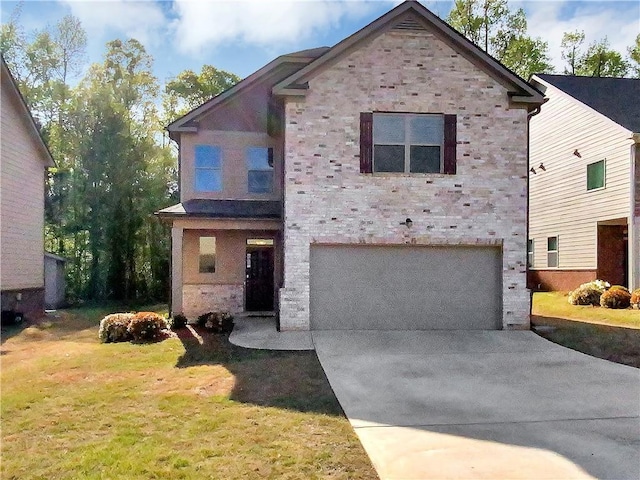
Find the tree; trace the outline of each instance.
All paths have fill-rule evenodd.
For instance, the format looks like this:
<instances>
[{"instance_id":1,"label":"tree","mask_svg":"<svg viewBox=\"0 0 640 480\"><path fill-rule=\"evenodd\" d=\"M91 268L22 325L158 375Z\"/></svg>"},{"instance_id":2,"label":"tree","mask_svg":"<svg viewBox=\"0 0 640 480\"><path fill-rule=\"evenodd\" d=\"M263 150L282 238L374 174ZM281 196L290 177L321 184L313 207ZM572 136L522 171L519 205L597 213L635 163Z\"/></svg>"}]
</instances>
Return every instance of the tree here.
<instances>
[{"instance_id":1,"label":"tree","mask_svg":"<svg viewBox=\"0 0 640 480\"><path fill-rule=\"evenodd\" d=\"M534 39L527 35L527 23L524 10L520 8L514 11L510 10L506 0L456 0L447 20L450 24L468 38L522 77L527 78L533 74L553 71L548 54L548 44L540 39Z\"/></svg>"},{"instance_id":2,"label":"tree","mask_svg":"<svg viewBox=\"0 0 640 480\"><path fill-rule=\"evenodd\" d=\"M640 33L636 37L634 45L628 48L629 60L629 64L631 69L633 73L636 78L640 78Z\"/></svg>"},{"instance_id":3,"label":"tree","mask_svg":"<svg viewBox=\"0 0 640 480\"><path fill-rule=\"evenodd\" d=\"M163 103L165 114L165 120L167 124L196 107L202 104L231 87L240 81L239 77L226 71L218 69L210 65L204 65L200 73L196 73L191 70L185 70L176 77L168 81L165 87L165 92Z\"/></svg>"},{"instance_id":4,"label":"tree","mask_svg":"<svg viewBox=\"0 0 640 480\"><path fill-rule=\"evenodd\" d=\"M574 75L598 77L624 77L627 73L629 69L629 63L625 61L620 53L610 48L609 43L607 38L591 43L585 52L583 48L585 37L584 31L576 31L574 32L566 32L563 36L561 45L562 53L562 57L567 63L563 73L570 75Z\"/></svg>"}]
</instances>

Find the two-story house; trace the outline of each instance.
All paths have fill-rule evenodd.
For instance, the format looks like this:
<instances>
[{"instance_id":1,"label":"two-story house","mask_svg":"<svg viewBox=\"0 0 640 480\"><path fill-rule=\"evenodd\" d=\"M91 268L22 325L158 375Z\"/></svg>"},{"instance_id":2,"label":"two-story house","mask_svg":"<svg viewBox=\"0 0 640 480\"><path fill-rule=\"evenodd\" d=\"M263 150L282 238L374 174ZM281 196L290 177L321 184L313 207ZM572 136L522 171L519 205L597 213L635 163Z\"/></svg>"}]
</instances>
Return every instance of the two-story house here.
<instances>
[{"instance_id":1,"label":"two-story house","mask_svg":"<svg viewBox=\"0 0 640 480\"><path fill-rule=\"evenodd\" d=\"M530 132L530 225L528 251L530 269L529 282L530 287L552 290L572 290L580 284L597 278L634 288L640 287L640 147L640 79L582 77L557 75L535 75L531 82L549 98L540 114L532 118Z\"/></svg>"},{"instance_id":2,"label":"two-story house","mask_svg":"<svg viewBox=\"0 0 640 480\"><path fill-rule=\"evenodd\" d=\"M232 88L171 124L167 129L179 146L181 203L158 213L172 222L172 311L190 316L220 308L235 311L275 311L281 330L336 329L481 329L528 328L530 299L526 284L528 120L543 102L543 94L478 48L419 3L408 0L335 46L281 56Z\"/></svg>"},{"instance_id":3,"label":"two-story house","mask_svg":"<svg viewBox=\"0 0 640 480\"><path fill-rule=\"evenodd\" d=\"M2 310L21 314L31 320L44 314L44 222L45 168L54 166L54 161L42 138L31 114L5 62L2 58L0 62L1 76L0 177L0 239L1 259L0 278Z\"/></svg>"}]
</instances>

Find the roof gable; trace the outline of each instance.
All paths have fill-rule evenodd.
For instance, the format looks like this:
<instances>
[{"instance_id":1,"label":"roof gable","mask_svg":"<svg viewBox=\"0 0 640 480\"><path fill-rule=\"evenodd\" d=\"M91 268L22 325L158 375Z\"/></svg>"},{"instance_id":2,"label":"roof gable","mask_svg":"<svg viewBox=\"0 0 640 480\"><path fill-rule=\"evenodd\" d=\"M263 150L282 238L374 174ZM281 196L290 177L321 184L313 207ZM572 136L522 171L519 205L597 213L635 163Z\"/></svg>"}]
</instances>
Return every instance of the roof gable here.
<instances>
[{"instance_id":1,"label":"roof gable","mask_svg":"<svg viewBox=\"0 0 640 480\"><path fill-rule=\"evenodd\" d=\"M539 74L534 76L532 80L538 80L551 85L634 133L640 132L640 79L599 77L589 77L562 75Z\"/></svg>"},{"instance_id":2,"label":"roof gable","mask_svg":"<svg viewBox=\"0 0 640 480\"><path fill-rule=\"evenodd\" d=\"M27 104L18 87L16 82L7 65L3 57L0 56L1 72L3 79L3 87L8 86L8 90L12 96L16 99L19 106L28 124L28 131L42 154L41 158L46 167L55 167L56 164L48 147L41 136L40 131L29 109Z\"/></svg>"},{"instance_id":3,"label":"roof gable","mask_svg":"<svg viewBox=\"0 0 640 480\"><path fill-rule=\"evenodd\" d=\"M298 64L296 71L327 51L330 47L320 47L313 49L305 50L280 56L249 76L243 79L235 85L196 108L187 113L167 126L167 130L171 132L187 131L195 131L197 128L189 124L212 112L217 107L223 104L231 98L240 93L250 88L259 81L275 73L278 68L285 64Z\"/></svg>"},{"instance_id":4,"label":"roof gable","mask_svg":"<svg viewBox=\"0 0 640 480\"><path fill-rule=\"evenodd\" d=\"M433 32L471 61L476 64L508 89L514 102L528 103L537 106L544 102L544 97L540 91L496 60L466 38L415 0L407 0L354 34L337 44L322 55L295 73L286 78L273 87L273 93L277 95L305 95L308 85L308 81L338 58L346 54L367 38L380 34L390 28L398 30L424 30L428 29Z\"/></svg>"}]
</instances>

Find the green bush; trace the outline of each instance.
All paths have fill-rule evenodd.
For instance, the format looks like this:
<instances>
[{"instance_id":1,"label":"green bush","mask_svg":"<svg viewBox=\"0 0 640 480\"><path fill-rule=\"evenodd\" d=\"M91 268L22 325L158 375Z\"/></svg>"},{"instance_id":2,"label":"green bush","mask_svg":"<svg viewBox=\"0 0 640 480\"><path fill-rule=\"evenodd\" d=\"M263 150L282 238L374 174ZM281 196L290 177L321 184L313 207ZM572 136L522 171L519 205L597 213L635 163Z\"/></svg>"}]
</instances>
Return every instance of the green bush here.
<instances>
[{"instance_id":1,"label":"green bush","mask_svg":"<svg viewBox=\"0 0 640 480\"><path fill-rule=\"evenodd\" d=\"M594 305L596 306L600 304L600 297L610 285L606 282L601 280L596 280L581 285L577 288L569 293L568 301L573 305Z\"/></svg>"},{"instance_id":2,"label":"green bush","mask_svg":"<svg viewBox=\"0 0 640 480\"><path fill-rule=\"evenodd\" d=\"M232 314L228 312L208 312L198 317L197 324L199 326L207 329L215 333L230 333L233 329L234 324L233 320L234 318Z\"/></svg>"},{"instance_id":3,"label":"green bush","mask_svg":"<svg viewBox=\"0 0 640 480\"><path fill-rule=\"evenodd\" d=\"M105 316L101 321L99 328L98 337L102 343L115 342L121 342L128 341L132 338L128 330L131 321L134 315L131 313L116 313Z\"/></svg>"},{"instance_id":4,"label":"green bush","mask_svg":"<svg viewBox=\"0 0 640 480\"><path fill-rule=\"evenodd\" d=\"M172 317L169 321L171 329L175 330L183 328L188 324L188 320L187 317L182 314L177 314Z\"/></svg>"},{"instance_id":5,"label":"green bush","mask_svg":"<svg viewBox=\"0 0 640 480\"><path fill-rule=\"evenodd\" d=\"M640 309L640 288L634 290L631 295L630 304L633 308L638 309Z\"/></svg>"},{"instance_id":6,"label":"green bush","mask_svg":"<svg viewBox=\"0 0 640 480\"><path fill-rule=\"evenodd\" d=\"M162 331L168 329L169 327L167 320L163 317L153 312L139 312L132 317L129 326L128 331L134 341L152 341L158 339L160 336Z\"/></svg>"},{"instance_id":7,"label":"green bush","mask_svg":"<svg viewBox=\"0 0 640 480\"><path fill-rule=\"evenodd\" d=\"M600 304L602 307L616 309L627 309L630 305L631 295L628 290L624 287L618 286L614 286L608 290L603 293L600 300Z\"/></svg>"}]
</instances>

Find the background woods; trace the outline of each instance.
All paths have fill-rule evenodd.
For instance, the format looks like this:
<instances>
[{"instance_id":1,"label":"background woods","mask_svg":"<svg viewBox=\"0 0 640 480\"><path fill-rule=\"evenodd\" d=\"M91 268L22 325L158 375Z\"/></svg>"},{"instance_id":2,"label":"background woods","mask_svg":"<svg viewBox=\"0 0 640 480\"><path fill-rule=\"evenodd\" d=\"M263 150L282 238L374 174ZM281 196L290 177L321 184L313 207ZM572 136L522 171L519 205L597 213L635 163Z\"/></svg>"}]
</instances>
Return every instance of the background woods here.
<instances>
[{"instance_id":1,"label":"background woods","mask_svg":"<svg viewBox=\"0 0 640 480\"><path fill-rule=\"evenodd\" d=\"M142 43L134 39L109 41L105 46L102 62L87 65L87 35L78 19L68 14L46 30L25 32L20 23L19 6L0 27L0 49L37 121L57 163L57 167L49 172L46 200L46 250L67 258L67 284L69 300L97 300L142 301L167 298L169 285L169 231L152 215L155 211L177 202L177 147L166 140L164 127L183 114L238 82L240 77L206 64L199 72L186 70L162 84L152 73L154 60ZM505 0L456 0L446 20L463 34L525 79L536 73L553 73L547 41L530 36L524 9L515 9ZM640 34L626 52L613 51L606 37L586 46L584 31L565 32L561 47L564 74L598 76L640 76Z\"/></svg>"}]
</instances>

